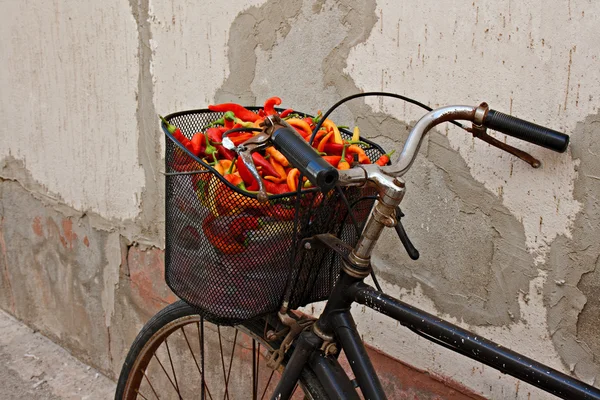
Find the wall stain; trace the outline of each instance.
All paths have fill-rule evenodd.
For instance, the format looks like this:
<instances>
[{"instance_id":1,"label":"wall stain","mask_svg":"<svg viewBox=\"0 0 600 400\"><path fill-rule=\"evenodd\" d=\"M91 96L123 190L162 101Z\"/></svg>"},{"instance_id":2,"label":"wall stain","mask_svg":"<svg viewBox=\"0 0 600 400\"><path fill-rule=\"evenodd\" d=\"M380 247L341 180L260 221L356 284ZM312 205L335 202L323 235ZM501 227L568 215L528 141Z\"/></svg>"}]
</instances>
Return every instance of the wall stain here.
<instances>
[{"instance_id":1,"label":"wall stain","mask_svg":"<svg viewBox=\"0 0 600 400\"><path fill-rule=\"evenodd\" d=\"M544 297L548 310L548 326L552 336L552 340L565 365L580 378L590 383L597 381L600 374L598 362L600 358L600 339L597 332L600 322L600 244L598 239L600 230L600 180L594 178L600 175L600 142L596 139L600 128L600 115L591 115L582 122L578 124L572 137L571 148L573 159L579 160L578 174L574 186L574 198L583 204L580 213L576 216L571 238L561 235L552 243L547 263L549 271L548 282L544 290Z\"/></svg>"}]
</instances>

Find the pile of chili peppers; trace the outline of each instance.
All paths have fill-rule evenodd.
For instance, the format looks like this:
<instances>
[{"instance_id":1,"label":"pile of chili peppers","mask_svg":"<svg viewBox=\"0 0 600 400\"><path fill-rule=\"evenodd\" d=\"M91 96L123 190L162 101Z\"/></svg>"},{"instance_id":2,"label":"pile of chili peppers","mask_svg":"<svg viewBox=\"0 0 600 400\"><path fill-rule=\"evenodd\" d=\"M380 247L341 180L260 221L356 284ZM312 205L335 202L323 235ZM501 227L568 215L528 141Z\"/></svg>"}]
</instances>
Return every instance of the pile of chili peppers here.
<instances>
[{"instance_id":1,"label":"pile of chili peppers","mask_svg":"<svg viewBox=\"0 0 600 400\"><path fill-rule=\"evenodd\" d=\"M210 110L225 113L223 117L211 123L205 131L195 133L190 140L176 127L163 119L169 131L185 148L211 166L229 182L240 189L252 192L258 191L259 185L242 160L236 153L223 146L223 134L232 129L241 128L258 128L266 116L277 114L296 130L307 142L320 118L302 117L289 108L279 114L274 107L281 104L280 97L271 97L265 101L264 107L255 113L238 104L226 103L208 106ZM365 143L360 141L358 126L355 128L351 140L344 140L335 123L327 118L313 140L313 147L327 162L341 170L348 169L355 163L366 164L372 163L362 147ZM263 152L256 152L251 156L269 194L280 194L297 191L300 171L293 167L281 152L271 146ZM251 138L255 133L240 131L227 134L228 139L236 146ZM393 152L381 156L375 163L385 166ZM185 164L173 166L180 171L184 171L192 165L187 160ZM302 184L304 188L311 188L311 182L304 178Z\"/></svg>"},{"instance_id":2,"label":"pile of chili peppers","mask_svg":"<svg viewBox=\"0 0 600 400\"><path fill-rule=\"evenodd\" d=\"M211 212L203 221L202 228L205 236L214 248L224 254L238 254L253 249L259 252L265 249L253 248L253 241L257 240L256 232L261 239L268 232L276 235L283 230L291 231L295 212L294 206L284 201L273 201L266 204L245 196L231 189L211 173L191 174L192 185L201 204ZM190 152L212 167L228 182L243 191L257 192L260 186L239 155L223 146L224 134L236 147L255 135L266 116L277 114L298 132L305 140L309 141L313 130L321 118L321 113L315 118L301 116L290 108L278 113L274 108L282 103L280 97L273 97L266 100L263 108L256 113L234 102L208 106L210 110L224 113L223 117L211 123L201 132L197 132L189 139L179 129L161 117L169 132ZM367 164L372 163L362 146L367 145L360 140L358 127L354 129L352 140L344 140L336 124L327 118L316 135L312 146L327 162L341 170L351 168L354 163ZM291 165L283 154L272 146L260 152L252 152L252 158L268 193L276 195L297 191L300 184L302 188L311 188L311 183L305 178L300 183L298 170ZM205 169L177 146L172 168L180 172L191 172ZM392 153L387 153L374 162L380 165L387 164ZM245 131L227 132L239 128L254 128L253 132Z\"/></svg>"}]
</instances>

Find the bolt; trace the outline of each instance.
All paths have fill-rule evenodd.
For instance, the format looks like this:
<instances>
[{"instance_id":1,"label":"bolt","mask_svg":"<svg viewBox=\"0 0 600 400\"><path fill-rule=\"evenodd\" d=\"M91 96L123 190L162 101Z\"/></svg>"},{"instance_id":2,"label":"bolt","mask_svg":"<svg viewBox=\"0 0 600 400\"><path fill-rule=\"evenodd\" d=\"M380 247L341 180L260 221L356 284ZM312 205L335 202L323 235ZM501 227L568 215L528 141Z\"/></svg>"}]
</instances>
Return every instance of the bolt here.
<instances>
[{"instance_id":1,"label":"bolt","mask_svg":"<svg viewBox=\"0 0 600 400\"><path fill-rule=\"evenodd\" d=\"M304 246L305 249L307 250L311 250L312 246L311 246L310 242L306 242Z\"/></svg>"},{"instance_id":2,"label":"bolt","mask_svg":"<svg viewBox=\"0 0 600 400\"><path fill-rule=\"evenodd\" d=\"M393 183L398 186L398 187L403 188L405 187L405 183L402 179L398 178L394 178Z\"/></svg>"}]
</instances>

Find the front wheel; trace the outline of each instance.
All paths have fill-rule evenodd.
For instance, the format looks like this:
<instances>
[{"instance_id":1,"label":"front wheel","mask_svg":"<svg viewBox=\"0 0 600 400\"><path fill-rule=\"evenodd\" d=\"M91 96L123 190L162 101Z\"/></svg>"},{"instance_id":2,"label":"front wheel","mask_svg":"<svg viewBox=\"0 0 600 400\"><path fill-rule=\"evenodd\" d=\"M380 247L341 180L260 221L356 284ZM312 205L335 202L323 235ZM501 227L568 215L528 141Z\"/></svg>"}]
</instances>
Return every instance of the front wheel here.
<instances>
[{"instance_id":1,"label":"front wheel","mask_svg":"<svg viewBox=\"0 0 600 400\"><path fill-rule=\"evenodd\" d=\"M278 371L274 371L266 366L270 352L279 347L279 341L267 341L263 337L268 326L265 319L248 322L236 327L219 327L204 321L193 308L181 300L164 308L149 321L138 335L129 351L121 371L115 396L116 400L149 399L225 399L269 399L278 382L285 365L285 359ZM292 398L327 399L324 391L313 372L306 366Z\"/></svg>"}]
</instances>

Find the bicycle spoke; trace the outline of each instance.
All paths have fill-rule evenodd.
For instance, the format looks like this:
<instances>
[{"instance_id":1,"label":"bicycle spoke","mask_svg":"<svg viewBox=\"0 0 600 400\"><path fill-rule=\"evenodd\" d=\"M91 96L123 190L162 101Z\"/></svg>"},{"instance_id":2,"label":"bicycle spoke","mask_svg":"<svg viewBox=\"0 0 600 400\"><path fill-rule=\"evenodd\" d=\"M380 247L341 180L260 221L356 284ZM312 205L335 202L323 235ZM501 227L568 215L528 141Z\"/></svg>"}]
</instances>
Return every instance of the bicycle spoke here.
<instances>
[{"instance_id":1,"label":"bicycle spoke","mask_svg":"<svg viewBox=\"0 0 600 400\"><path fill-rule=\"evenodd\" d=\"M256 344L255 340L252 340L252 364L253 388L252 387L253 391L252 400L256 400L257 376L256 378L256 375L257 370L256 367L256 350L255 348Z\"/></svg>"},{"instance_id":2,"label":"bicycle spoke","mask_svg":"<svg viewBox=\"0 0 600 400\"><path fill-rule=\"evenodd\" d=\"M204 371L204 327L203 320L201 317L201 321L196 323L198 331L198 335L199 343L201 354L201 370ZM211 400L213 400L209 389L207 385L205 379L205 375L202 371L201 378L202 376L202 381L201 400L205 400L205 390ZM202 322L202 331L200 328L200 322Z\"/></svg>"},{"instance_id":3,"label":"bicycle spoke","mask_svg":"<svg viewBox=\"0 0 600 400\"><path fill-rule=\"evenodd\" d=\"M259 374L260 368L259 370L260 360L260 347L261 345L259 341L256 356L257 361L256 362L256 379L255 384L254 393L258 394L258 386L259 378L260 372ZM253 346L254 348L256 342L253 338Z\"/></svg>"},{"instance_id":4,"label":"bicycle spoke","mask_svg":"<svg viewBox=\"0 0 600 400\"><path fill-rule=\"evenodd\" d=\"M180 393L167 372L163 365L160 361L156 354L157 353L154 353L154 357L158 362L163 371L167 377L172 386L175 390L177 393L179 398L181 399Z\"/></svg>"},{"instance_id":5,"label":"bicycle spoke","mask_svg":"<svg viewBox=\"0 0 600 400\"><path fill-rule=\"evenodd\" d=\"M275 370L273 370L268 380L262 395L261 398L261 400L263 400L269 386L272 378L275 372Z\"/></svg>"},{"instance_id":6,"label":"bicycle spoke","mask_svg":"<svg viewBox=\"0 0 600 400\"><path fill-rule=\"evenodd\" d=\"M181 397L177 379L172 360L167 338L165 338L165 343L168 355L169 360L173 374L173 379L174 379L178 394L181 399Z\"/></svg>"},{"instance_id":7,"label":"bicycle spoke","mask_svg":"<svg viewBox=\"0 0 600 400\"><path fill-rule=\"evenodd\" d=\"M142 397L145 400L150 400L146 398L143 394L139 392L140 391L136 389L135 391L137 395Z\"/></svg>"},{"instance_id":8,"label":"bicycle spoke","mask_svg":"<svg viewBox=\"0 0 600 400\"><path fill-rule=\"evenodd\" d=\"M222 342L220 326L217 326L217 329L219 338L219 342L220 352L222 364L223 376L225 384L225 392L223 398L223 400L228 399L228 391L226 374L225 367L224 359Z\"/></svg>"},{"instance_id":9,"label":"bicycle spoke","mask_svg":"<svg viewBox=\"0 0 600 400\"><path fill-rule=\"evenodd\" d=\"M182 332L186 342L191 354L195 364L201 377L202 377L203 373L200 369L200 367L195 356L187 337L187 336L183 327L179 328Z\"/></svg>"},{"instance_id":10,"label":"bicycle spoke","mask_svg":"<svg viewBox=\"0 0 600 400\"><path fill-rule=\"evenodd\" d=\"M237 342L238 331L237 329L235 330L234 341L232 347L232 349L230 361L229 368L227 375L226 384L225 383L227 396L229 399L228 390L228 384L231 372L233 362L233 358L235 350L235 346Z\"/></svg>"},{"instance_id":11,"label":"bicycle spoke","mask_svg":"<svg viewBox=\"0 0 600 400\"><path fill-rule=\"evenodd\" d=\"M154 388L146 374L144 370L143 372L143 375L148 383L157 399L157 400L161 400L160 399ZM138 393L139 395L139 392Z\"/></svg>"}]
</instances>

